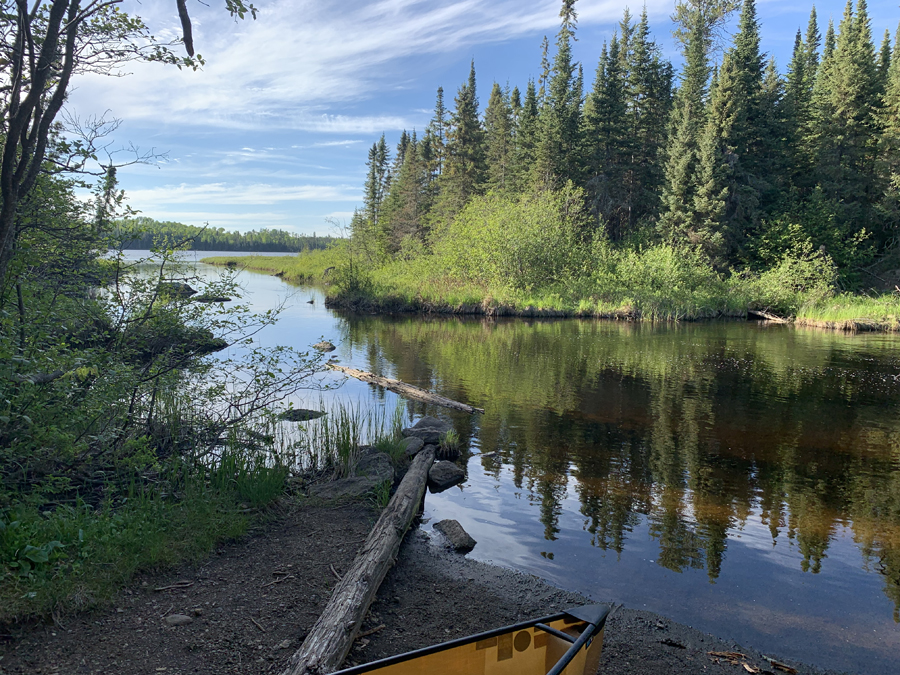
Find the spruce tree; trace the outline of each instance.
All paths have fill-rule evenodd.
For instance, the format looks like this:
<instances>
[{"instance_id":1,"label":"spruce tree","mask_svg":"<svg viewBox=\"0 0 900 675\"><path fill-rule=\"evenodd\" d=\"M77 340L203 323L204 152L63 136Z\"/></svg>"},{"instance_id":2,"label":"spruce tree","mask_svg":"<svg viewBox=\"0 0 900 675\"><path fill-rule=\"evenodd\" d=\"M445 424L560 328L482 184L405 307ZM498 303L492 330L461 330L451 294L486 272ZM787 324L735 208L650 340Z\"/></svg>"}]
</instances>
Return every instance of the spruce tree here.
<instances>
[{"instance_id":1,"label":"spruce tree","mask_svg":"<svg viewBox=\"0 0 900 675\"><path fill-rule=\"evenodd\" d=\"M439 86L437 93L434 114L427 128L423 142L428 146L428 153L431 159L428 168L435 180L442 174L446 157L446 137L448 125L448 117L443 98L443 88Z\"/></svg>"},{"instance_id":2,"label":"spruce tree","mask_svg":"<svg viewBox=\"0 0 900 675\"><path fill-rule=\"evenodd\" d=\"M401 251L404 245L411 239L423 242L425 238L425 230L424 221L430 205L429 176L422 152L422 144L417 141L415 130L412 134L404 134L398 147L398 157L402 154L403 160L394 174L389 193L384 201L379 227L380 237L386 252L393 254Z\"/></svg>"},{"instance_id":3,"label":"spruce tree","mask_svg":"<svg viewBox=\"0 0 900 675\"><path fill-rule=\"evenodd\" d=\"M660 47L651 39L646 6L630 40L631 47L627 72L626 94L632 154L629 184L629 227L633 228L642 220L658 214L660 194L664 180L663 163L668 119L671 113L673 72L671 64L663 59Z\"/></svg>"},{"instance_id":4,"label":"spruce tree","mask_svg":"<svg viewBox=\"0 0 900 675\"><path fill-rule=\"evenodd\" d=\"M811 133L811 124L813 93L819 65L819 49L821 42L815 7L812 7L805 38L795 45L793 56L789 66L784 98L785 138L786 145L785 153L789 159L787 169L791 184L802 190L808 190L811 186L814 157L807 140Z\"/></svg>"},{"instance_id":5,"label":"spruce tree","mask_svg":"<svg viewBox=\"0 0 900 675\"><path fill-rule=\"evenodd\" d=\"M699 137L705 118L704 102L709 74L708 56L707 52L709 39L706 19L699 10L687 17L690 25L686 27L685 62L681 84L676 95L671 119L665 171L665 184L662 196L662 212L659 225L661 234L665 240L675 243L688 241L693 224L694 183Z\"/></svg>"},{"instance_id":6,"label":"spruce tree","mask_svg":"<svg viewBox=\"0 0 900 675\"><path fill-rule=\"evenodd\" d=\"M527 189L536 173L534 167L539 135L539 104L534 80L529 80L524 100L516 121L515 138L515 152L513 173L516 189L521 192Z\"/></svg>"},{"instance_id":7,"label":"spruce tree","mask_svg":"<svg viewBox=\"0 0 900 675\"><path fill-rule=\"evenodd\" d=\"M510 190L513 186L514 140L513 110L508 97L498 84L494 83L489 102L485 110L484 120L487 168L487 189L502 191Z\"/></svg>"},{"instance_id":8,"label":"spruce tree","mask_svg":"<svg viewBox=\"0 0 900 675\"><path fill-rule=\"evenodd\" d=\"M536 161L537 178L540 184L548 185L574 178L569 161L576 156L580 145L579 140L581 105L581 82L577 74L578 68L572 57L572 43L575 37L577 15L574 9L575 0L563 0L560 16L562 20L556 43L557 50L550 73L545 102L540 115L540 138Z\"/></svg>"},{"instance_id":9,"label":"spruce tree","mask_svg":"<svg viewBox=\"0 0 900 675\"><path fill-rule=\"evenodd\" d=\"M824 56L815 94L813 141L816 154L815 176L822 191L838 202L841 219L854 230L859 229L872 215L870 210L880 193L875 164L878 118L881 101L875 53L865 0L859 0L854 14L851 0L847 5L831 55Z\"/></svg>"},{"instance_id":10,"label":"spruce tree","mask_svg":"<svg viewBox=\"0 0 900 675\"><path fill-rule=\"evenodd\" d=\"M887 84L889 71L892 58L891 41L889 32L886 28L880 50L879 51L877 69L879 91L883 94Z\"/></svg>"},{"instance_id":11,"label":"spruce tree","mask_svg":"<svg viewBox=\"0 0 900 675\"><path fill-rule=\"evenodd\" d=\"M879 159L881 171L887 183L884 199L880 207L885 221L885 240L897 242L897 233L900 228L900 25L898 25L891 60L888 70L881 112L882 133L879 146Z\"/></svg>"},{"instance_id":12,"label":"spruce tree","mask_svg":"<svg viewBox=\"0 0 900 675\"><path fill-rule=\"evenodd\" d=\"M447 137L446 158L444 172L441 180L442 204L445 217L454 215L463 208L470 197L481 192L485 179L486 168L484 142L484 133L478 114L478 104L474 60L471 65L468 80L458 91Z\"/></svg>"},{"instance_id":13,"label":"spruce tree","mask_svg":"<svg viewBox=\"0 0 900 675\"><path fill-rule=\"evenodd\" d=\"M384 134L370 149L367 162L368 171L364 189L364 204L362 216L357 225L353 227L353 234L370 258L377 256L383 251L383 242L379 225L384 201L390 186L390 159Z\"/></svg>"},{"instance_id":14,"label":"spruce tree","mask_svg":"<svg viewBox=\"0 0 900 675\"><path fill-rule=\"evenodd\" d=\"M608 48L604 42L594 81L593 88L585 104L582 136L584 140L587 191L592 212L600 217L612 239L619 240L627 230L630 219L629 206L629 193L626 176L630 167L632 137L628 125L625 95L625 83L620 56L620 41L615 34Z\"/></svg>"}]
</instances>

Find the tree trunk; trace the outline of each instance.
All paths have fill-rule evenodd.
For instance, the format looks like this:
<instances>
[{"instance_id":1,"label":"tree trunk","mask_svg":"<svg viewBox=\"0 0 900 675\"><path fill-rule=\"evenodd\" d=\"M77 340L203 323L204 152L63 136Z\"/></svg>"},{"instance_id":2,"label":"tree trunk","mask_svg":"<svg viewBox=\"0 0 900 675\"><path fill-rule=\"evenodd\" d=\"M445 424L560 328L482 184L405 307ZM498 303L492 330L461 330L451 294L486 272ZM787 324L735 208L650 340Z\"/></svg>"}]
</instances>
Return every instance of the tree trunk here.
<instances>
[{"instance_id":1,"label":"tree trunk","mask_svg":"<svg viewBox=\"0 0 900 675\"><path fill-rule=\"evenodd\" d=\"M299 649L294 653L282 675L325 675L339 669L349 651L378 588L393 563L405 534L417 512L425 491L428 472L434 460L434 450L429 448L416 456L397 490L370 533L351 568L337 585L328 604Z\"/></svg>"},{"instance_id":2,"label":"tree trunk","mask_svg":"<svg viewBox=\"0 0 900 675\"><path fill-rule=\"evenodd\" d=\"M371 373L329 363L328 367L365 382L373 383L394 392L403 397L462 411L470 414L479 413L484 413L484 409L478 408L452 400L398 380L378 376Z\"/></svg>"}]
</instances>

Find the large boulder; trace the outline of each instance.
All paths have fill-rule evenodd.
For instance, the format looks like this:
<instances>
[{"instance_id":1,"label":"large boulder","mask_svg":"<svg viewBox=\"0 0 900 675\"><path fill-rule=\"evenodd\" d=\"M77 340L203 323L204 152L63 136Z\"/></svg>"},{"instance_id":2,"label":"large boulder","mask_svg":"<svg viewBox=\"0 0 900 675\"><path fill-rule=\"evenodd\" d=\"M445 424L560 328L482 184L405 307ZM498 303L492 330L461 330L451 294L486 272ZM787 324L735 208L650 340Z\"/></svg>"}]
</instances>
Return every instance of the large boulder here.
<instances>
[{"instance_id":1,"label":"large boulder","mask_svg":"<svg viewBox=\"0 0 900 675\"><path fill-rule=\"evenodd\" d=\"M452 462L446 461L438 461L433 464L428 473L428 485L433 493L441 492L465 480L465 471Z\"/></svg>"},{"instance_id":2,"label":"large boulder","mask_svg":"<svg viewBox=\"0 0 900 675\"><path fill-rule=\"evenodd\" d=\"M434 529L443 534L455 550L461 552L467 552L472 550L475 546L477 542L466 532L458 521L450 519L446 519L438 522L434 525Z\"/></svg>"},{"instance_id":3,"label":"large boulder","mask_svg":"<svg viewBox=\"0 0 900 675\"><path fill-rule=\"evenodd\" d=\"M442 436L452 429L451 425L446 422L430 416L425 416L410 428L404 429L401 432L404 437L416 437L421 439L425 444L438 444Z\"/></svg>"},{"instance_id":4,"label":"large boulder","mask_svg":"<svg viewBox=\"0 0 900 675\"><path fill-rule=\"evenodd\" d=\"M347 501L361 498L378 487L383 481L371 476L355 476L349 478L341 479L313 486L308 492L311 497L328 501Z\"/></svg>"},{"instance_id":5,"label":"large boulder","mask_svg":"<svg viewBox=\"0 0 900 675\"><path fill-rule=\"evenodd\" d=\"M386 481L394 481L394 469L390 457L386 454L370 450L359 459L354 470L355 475L374 478L380 483Z\"/></svg>"}]
</instances>

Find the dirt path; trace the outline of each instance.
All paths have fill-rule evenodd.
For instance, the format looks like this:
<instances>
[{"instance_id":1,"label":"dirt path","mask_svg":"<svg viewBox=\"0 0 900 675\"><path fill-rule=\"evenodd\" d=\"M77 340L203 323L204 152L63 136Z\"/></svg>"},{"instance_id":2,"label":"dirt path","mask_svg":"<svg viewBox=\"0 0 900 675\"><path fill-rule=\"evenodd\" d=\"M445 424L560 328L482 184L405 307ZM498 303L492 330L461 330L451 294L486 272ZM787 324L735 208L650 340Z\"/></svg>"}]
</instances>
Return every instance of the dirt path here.
<instances>
[{"instance_id":1,"label":"dirt path","mask_svg":"<svg viewBox=\"0 0 900 675\"><path fill-rule=\"evenodd\" d=\"M278 673L319 616L340 574L347 569L378 515L369 508L353 505L338 508L308 507L288 509L285 515L243 540L223 547L204 563L172 574L142 577L122 593L116 608L66 619L63 624L5 628L0 643L0 675L27 674L83 675L104 673L165 675ZM585 599L550 586L536 578L487 565L445 552L423 531L412 531L404 544L396 565L385 581L362 630L380 629L357 642L348 661L365 662L584 603ZM774 670L760 654L681 626L651 613L621 609L609 621L601 673L628 674L749 673L740 663L730 664L707 654L711 651L736 651L747 655L742 661L765 672ZM183 625L171 625L173 614L191 618ZM791 663L802 673L820 672Z\"/></svg>"}]
</instances>

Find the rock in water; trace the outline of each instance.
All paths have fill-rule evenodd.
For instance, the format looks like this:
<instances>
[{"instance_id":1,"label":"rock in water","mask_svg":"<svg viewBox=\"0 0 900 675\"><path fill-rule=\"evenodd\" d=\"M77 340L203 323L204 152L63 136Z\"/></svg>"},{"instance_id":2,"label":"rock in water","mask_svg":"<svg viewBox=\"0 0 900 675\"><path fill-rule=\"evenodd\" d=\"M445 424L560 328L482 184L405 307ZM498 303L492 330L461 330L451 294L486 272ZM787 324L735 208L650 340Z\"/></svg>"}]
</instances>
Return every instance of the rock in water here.
<instances>
[{"instance_id":1,"label":"rock in water","mask_svg":"<svg viewBox=\"0 0 900 675\"><path fill-rule=\"evenodd\" d=\"M182 282L171 282L163 282L157 285L157 292L162 295L185 298L197 293L197 291L187 284Z\"/></svg>"},{"instance_id":2,"label":"rock in water","mask_svg":"<svg viewBox=\"0 0 900 675\"><path fill-rule=\"evenodd\" d=\"M305 409L292 409L294 408L282 412L278 417L283 420L295 422L306 421L319 418L325 415L325 412Z\"/></svg>"},{"instance_id":3,"label":"rock in water","mask_svg":"<svg viewBox=\"0 0 900 675\"><path fill-rule=\"evenodd\" d=\"M450 519L446 519L438 522L434 525L434 529L441 533L445 536L456 551L463 552L471 551L475 546L477 542L465 531L458 521Z\"/></svg>"},{"instance_id":4,"label":"rock in water","mask_svg":"<svg viewBox=\"0 0 900 675\"><path fill-rule=\"evenodd\" d=\"M433 493L440 492L449 488L465 480L465 471L453 463L448 461L438 461L433 464L428 473L428 481L429 487Z\"/></svg>"},{"instance_id":5,"label":"rock in water","mask_svg":"<svg viewBox=\"0 0 900 675\"><path fill-rule=\"evenodd\" d=\"M430 416L426 416L417 422L413 427L401 430L403 437L416 437L422 439L425 444L435 444L439 443L441 436L452 429L451 425L448 423Z\"/></svg>"},{"instance_id":6,"label":"rock in water","mask_svg":"<svg viewBox=\"0 0 900 675\"><path fill-rule=\"evenodd\" d=\"M425 444L419 437L408 437L404 442L406 455L411 458L417 454L424 448Z\"/></svg>"},{"instance_id":7,"label":"rock in water","mask_svg":"<svg viewBox=\"0 0 900 675\"><path fill-rule=\"evenodd\" d=\"M313 345L313 348L323 352L330 352L336 349L335 345L328 341L323 341Z\"/></svg>"}]
</instances>

